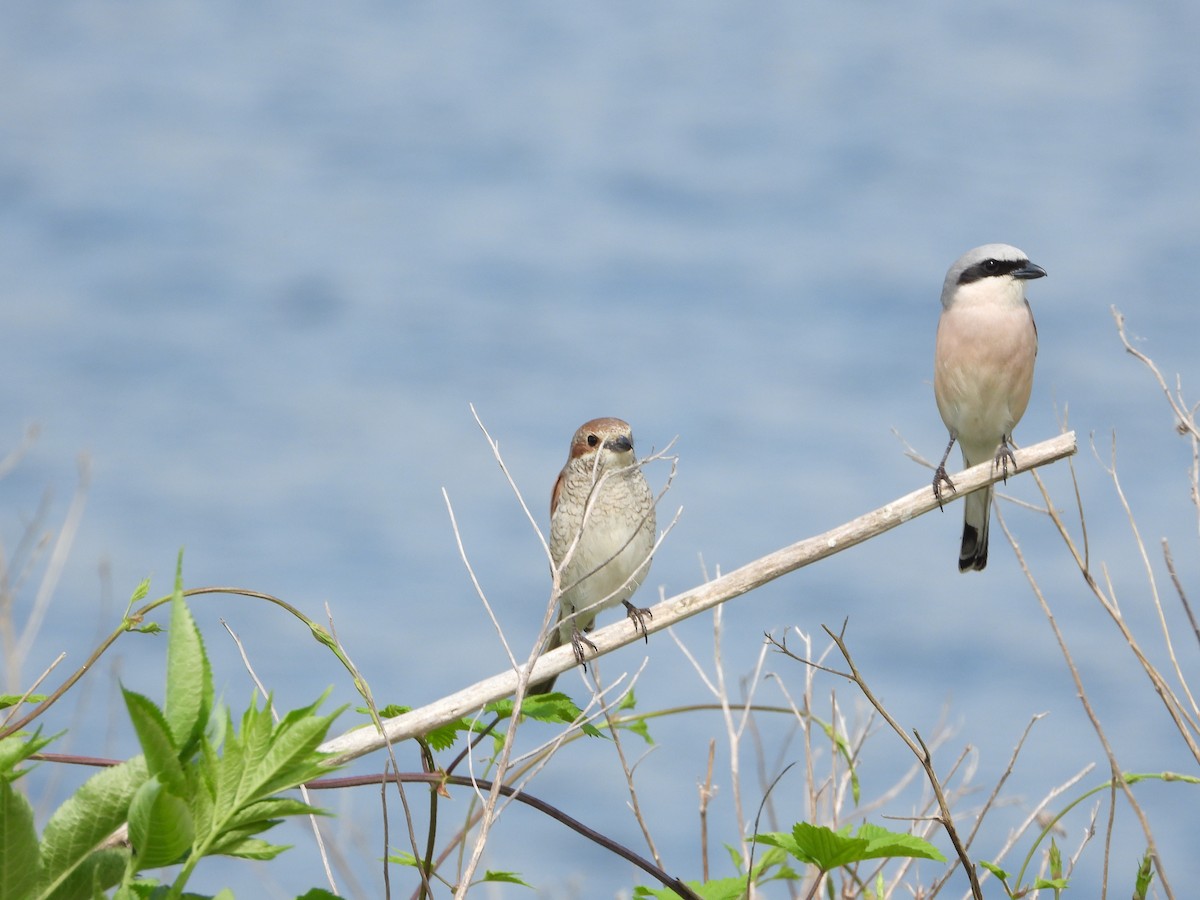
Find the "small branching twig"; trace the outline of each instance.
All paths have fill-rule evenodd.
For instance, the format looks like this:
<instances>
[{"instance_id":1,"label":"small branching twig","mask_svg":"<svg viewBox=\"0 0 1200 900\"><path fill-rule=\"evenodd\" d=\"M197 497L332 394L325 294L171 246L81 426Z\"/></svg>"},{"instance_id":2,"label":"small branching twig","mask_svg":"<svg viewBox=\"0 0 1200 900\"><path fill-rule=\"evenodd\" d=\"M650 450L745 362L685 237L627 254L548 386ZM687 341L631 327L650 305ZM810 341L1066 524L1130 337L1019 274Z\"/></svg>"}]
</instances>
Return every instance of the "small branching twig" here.
<instances>
[{"instance_id":1,"label":"small branching twig","mask_svg":"<svg viewBox=\"0 0 1200 900\"><path fill-rule=\"evenodd\" d=\"M933 768L931 751L915 728L911 736L898 724L871 690L865 679L858 670L844 640L845 622L839 634L823 625L823 629L835 643L849 668L849 673L840 672L796 656L789 651L784 643L771 640L772 644L783 653L806 664L848 679L855 684L867 700L909 748L924 769L937 801L939 813L938 820L947 834L968 877L975 900L982 900L983 896L975 870L959 837L942 784Z\"/></svg>"}]
</instances>

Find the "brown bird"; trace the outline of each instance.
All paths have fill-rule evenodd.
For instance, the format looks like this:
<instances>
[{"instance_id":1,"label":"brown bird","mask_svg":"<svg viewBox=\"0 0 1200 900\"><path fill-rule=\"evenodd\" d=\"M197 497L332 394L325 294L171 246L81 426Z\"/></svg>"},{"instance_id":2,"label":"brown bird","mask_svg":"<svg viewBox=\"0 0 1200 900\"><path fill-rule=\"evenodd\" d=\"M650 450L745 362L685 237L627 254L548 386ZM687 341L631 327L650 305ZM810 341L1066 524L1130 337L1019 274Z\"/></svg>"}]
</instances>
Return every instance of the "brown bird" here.
<instances>
[{"instance_id":1,"label":"brown bird","mask_svg":"<svg viewBox=\"0 0 1200 900\"><path fill-rule=\"evenodd\" d=\"M571 442L568 460L558 477L551 496L550 552L560 591L558 623L548 637L546 652L570 641L578 663L584 664L584 647L597 648L583 634L593 629L598 612L621 602L635 625L648 640L646 621L650 610L634 606L629 601L649 571L656 532L654 497L636 459L630 425L618 418L597 418L578 428ZM530 687L530 693L544 693L552 690L554 678Z\"/></svg>"}]
</instances>

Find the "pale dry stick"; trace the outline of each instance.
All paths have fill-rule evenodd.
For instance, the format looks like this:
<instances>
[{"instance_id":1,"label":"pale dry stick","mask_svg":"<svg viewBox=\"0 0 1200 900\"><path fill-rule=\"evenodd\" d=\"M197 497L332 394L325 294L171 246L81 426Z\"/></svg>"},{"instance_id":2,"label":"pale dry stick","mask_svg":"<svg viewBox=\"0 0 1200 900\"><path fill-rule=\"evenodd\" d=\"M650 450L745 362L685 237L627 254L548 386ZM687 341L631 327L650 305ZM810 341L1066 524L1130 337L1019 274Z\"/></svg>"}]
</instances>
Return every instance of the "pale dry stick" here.
<instances>
[{"instance_id":1,"label":"pale dry stick","mask_svg":"<svg viewBox=\"0 0 1200 900\"><path fill-rule=\"evenodd\" d=\"M1168 540L1164 538L1162 542L1163 553L1167 568L1170 576L1198 643L1200 643L1200 629L1182 584L1176 571L1173 558Z\"/></svg>"},{"instance_id":2,"label":"pale dry stick","mask_svg":"<svg viewBox=\"0 0 1200 900\"><path fill-rule=\"evenodd\" d=\"M366 703L374 726L378 731L382 732L382 721L369 684L349 654L337 633L335 621L330 605L327 601L324 606L328 624L328 637L332 648L352 677L355 689ZM414 858L422 859L411 810L403 782L399 779L395 779L397 793L402 807L410 845ZM418 866L418 873L425 896L432 897L432 887L429 880L429 875L424 866ZM395 742L389 740L385 745L388 759L393 771L399 772L400 768L395 753ZM385 869L388 864L386 855L382 862Z\"/></svg>"},{"instance_id":3,"label":"pale dry stick","mask_svg":"<svg viewBox=\"0 0 1200 900\"><path fill-rule=\"evenodd\" d=\"M641 760L653 751L653 747L644 753L640 759L631 766L626 758L619 729L613 718L611 705L603 702L602 710L618 760L623 772L629 797L630 808L641 830L651 856L657 866L662 869L664 864L653 838L648 824L642 813L633 774ZM593 662L592 676L599 686L599 675Z\"/></svg>"},{"instance_id":4,"label":"pale dry stick","mask_svg":"<svg viewBox=\"0 0 1200 900\"><path fill-rule=\"evenodd\" d=\"M37 423L27 426L19 442L0 462L0 479L7 476L18 465L20 461L40 436L40 427Z\"/></svg>"},{"instance_id":5,"label":"pale dry stick","mask_svg":"<svg viewBox=\"0 0 1200 900\"><path fill-rule=\"evenodd\" d=\"M974 825L968 834L965 843L965 847L971 847L987 814L996 802L1000 792L1014 771L1017 760L1022 749L1035 724L1049 714L1044 712L1033 715L1023 731L1014 748L1006 767L979 811Z\"/></svg>"},{"instance_id":6,"label":"pale dry stick","mask_svg":"<svg viewBox=\"0 0 1200 900\"><path fill-rule=\"evenodd\" d=\"M914 492L820 535L803 540L747 564L716 579L674 596L652 608L653 620L648 623L648 632L657 632L790 573L889 530L939 506L927 484ZM487 703L513 694L520 674L509 669L432 703L385 721L382 736L367 729L354 730L326 742L321 749L332 754L329 762L336 764L368 754L393 741L405 740L470 714ZM1065 458L1077 450L1073 431L1020 450L1016 470L1010 469L1009 476ZM600 655L642 639L642 631L633 629L626 619L598 629L589 635ZM575 666L573 648L564 645L540 656L528 677L535 683ZM954 475L960 497L1002 478L989 461Z\"/></svg>"},{"instance_id":7,"label":"pale dry stick","mask_svg":"<svg viewBox=\"0 0 1200 900\"><path fill-rule=\"evenodd\" d=\"M37 689L40 685L67 655L63 650L35 680L31 686L25 690L20 699L7 710L7 714L0 723L0 729L6 728L26 701Z\"/></svg>"},{"instance_id":8,"label":"pale dry stick","mask_svg":"<svg viewBox=\"0 0 1200 900\"><path fill-rule=\"evenodd\" d=\"M1157 580L1133 513L1116 470L1114 437L1112 451L1112 461L1110 466L1102 466L1109 476L1128 520L1135 544L1142 561L1164 643L1178 682L1190 703L1192 716L1200 715L1200 710L1180 667L1170 635L1157 585ZM1171 692L1170 697L1194 732L1200 729L1195 718L1190 718L1175 694ZM1139 646L1131 641L1131 646L1144 668L1157 669L1145 658ZM1115 591L1110 582L1109 593L1116 607Z\"/></svg>"},{"instance_id":9,"label":"pale dry stick","mask_svg":"<svg viewBox=\"0 0 1200 900\"><path fill-rule=\"evenodd\" d=\"M941 782L933 768L931 751L915 728L911 736L900 726L876 697L854 663L842 634L835 633L826 626L821 626L837 646L850 671L845 673L826 668L824 670L851 680L892 729L908 747L921 764L937 799L940 823L950 840L970 882L973 896L978 900L983 900L977 874L961 843ZM803 661L810 665L816 665L809 661Z\"/></svg>"},{"instance_id":10,"label":"pale dry stick","mask_svg":"<svg viewBox=\"0 0 1200 900\"><path fill-rule=\"evenodd\" d=\"M700 802L699 807L699 814L701 845L702 880L707 883L710 877L709 870L708 839L708 806L717 792L713 785L713 767L715 751L715 740L710 738L705 782L699 789Z\"/></svg>"},{"instance_id":11,"label":"pale dry stick","mask_svg":"<svg viewBox=\"0 0 1200 900\"><path fill-rule=\"evenodd\" d=\"M240 638L224 618L219 618L219 622L225 629L237 647L245 668L258 690L268 703L273 720L278 724L280 717L271 699L272 695L265 687L251 664L246 650ZM315 813L308 816L330 888L334 894L338 894L338 889L324 840L321 834ZM301 783L299 789L305 804L312 805L307 787Z\"/></svg>"},{"instance_id":12,"label":"pale dry stick","mask_svg":"<svg viewBox=\"0 0 1200 900\"><path fill-rule=\"evenodd\" d=\"M1112 777L1114 794L1118 784L1139 821L1161 883L1169 898L1174 897L1148 821L1130 786L1124 780L1114 751L1086 692L1080 674L1061 631L1045 597L1031 571L1018 544L1008 528L1001 511L998 507L995 511L998 523L1013 548L1022 569L1054 634L1075 686L1077 695L1106 755ZM1046 501L1048 513L1080 567L1086 581L1102 604L1108 607L1097 582L1086 568L1061 518L1054 509L1044 484L1034 472L1035 480ZM1105 840L1103 891L1107 895L1107 878L1111 841ZM1111 834L1115 805L1115 801L1110 806L1109 834Z\"/></svg>"},{"instance_id":13,"label":"pale dry stick","mask_svg":"<svg viewBox=\"0 0 1200 900\"><path fill-rule=\"evenodd\" d=\"M86 503L87 492L90 485L90 459L85 455L80 455L78 462L79 482L54 543L53 549L25 626L15 648L14 657L18 661L26 658L39 631L64 568L80 524Z\"/></svg>"},{"instance_id":14,"label":"pale dry stick","mask_svg":"<svg viewBox=\"0 0 1200 900\"><path fill-rule=\"evenodd\" d=\"M934 812L937 802L936 796L930 793L919 811L914 815L905 817L884 815L883 818L907 822L911 834L931 842L934 832L941 827L941 818ZM918 861L914 856L891 860L885 859L880 860L877 869L868 875L864 882L870 883L891 863L897 863L892 879L892 885L887 895L896 890L902 885L910 869L916 866ZM957 801L967 794L971 773L960 778L964 786L950 791L947 797L948 806L953 807ZM944 780L948 782L957 772L958 768L971 751L969 746L964 748ZM945 734L946 739L950 738L951 732L947 730ZM935 896L936 892L930 889L929 897ZM856 809L856 818L859 817L860 810Z\"/></svg>"},{"instance_id":15,"label":"pale dry stick","mask_svg":"<svg viewBox=\"0 0 1200 900\"><path fill-rule=\"evenodd\" d=\"M1015 828L1011 829L1003 844L989 861L999 865L1016 844L1034 824L1038 822L1051 802L1076 785L1096 767L1093 763L1089 763L1076 773L1050 790ZM989 872L983 880L990 876Z\"/></svg>"},{"instance_id":16,"label":"pale dry stick","mask_svg":"<svg viewBox=\"0 0 1200 900\"><path fill-rule=\"evenodd\" d=\"M1192 463L1190 475L1190 492L1192 501L1197 510L1197 529L1200 534L1200 425L1197 421L1197 410L1200 404L1189 406L1183 396L1181 378L1177 374L1175 392L1173 396L1165 379L1156 365L1149 357L1134 348L1126 333L1124 317L1114 305L1110 309L1115 321L1120 339L1127 352L1144 364L1150 371L1158 384L1176 419L1176 430L1181 434L1190 435L1192 446Z\"/></svg>"},{"instance_id":17,"label":"pale dry stick","mask_svg":"<svg viewBox=\"0 0 1200 900\"><path fill-rule=\"evenodd\" d=\"M1112 306L1110 310L1114 318L1120 340L1127 351L1145 365L1153 374L1176 417L1176 429L1182 434L1190 434L1195 440L1200 440L1200 426L1195 419L1195 408L1189 408L1183 398L1181 390L1177 387L1176 395L1172 395L1171 390L1155 363L1147 356L1132 346L1125 329L1125 318L1116 307Z\"/></svg>"},{"instance_id":18,"label":"pale dry stick","mask_svg":"<svg viewBox=\"0 0 1200 900\"><path fill-rule=\"evenodd\" d=\"M616 690L621 685L621 678L598 694L593 694L589 704L575 720L543 744L510 760L510 771L517 770L511 792L501 803L500 810L504 809L547 764L563 743L574 738L584 724L594 724L601 714L599 710L589 713L593 705L598 706L601 701L607 702L607 694ZM468 810L464 818L465 822L448 842L446 847L433 861L432 869L436 872L454 851L455 847L464 848L466 835L476 826L482 813L482 805L486 799L478 787L474 787L474 801L481 803L481 808ZM469 780L473 783L480 777L474 772L474 759L468 759ZM630 685L624 687L614 704L618 706L634 682L632 678ZM460 871L463 865L461 852L458 864Z\"/></svg>"},{"instance_id":19,"label":"pale dry stick","mask_svg":"<svg viewBox=\"0 0 1200 900\"><path fill-rule=\"evenodd\" d=\"M1196 759L1200 763L1200 747L1193 732L1197 729L1195 721L1190 719L1180 700L1154 664L1146 656L1121 613L1112 581L1106 565L1101 567L1107 589L1107 596L1090 574L1085 573L1094 595L1113 621L1154 687L1169 715ZM1114 464L1111 470L1107 470L1113 480L1128 516L1132 517L1117 478ZM1176 672L1186 690L1188 685L1176 663ZM1157 593L1152 579L1151 587L1162 619L1161 608L1157 600ZM1135 526L1135 537L1145 560L1145 553ZM1174 662L1173 649L1169 647Z\"/></svg>"},{"instance_id":20,"label":"pale dry stick","mask_svg":"<svg viewBox=\"0 0 1200 900\"><path fill-rule=\"evenodd\" d=\"M15 690L20 681L21 660L16 657L16 646L15 601L27 580L31 577L52 537L51 533L43 532L43 524L49 516L51 496L49 491L45 491L32 515L26 518L21 536L11 556L7 555L0 543L0 649L4 662L4 673L5 685Z\"/></svg>"},{"instance_id":21,"label":"pale dry stick","mask_svg":"<svg viewBox=\"0 0 1200 900\"><path fill-rule=\"evenodd\" d=\"M1070 858L1069 871L1073 873L1088 843L1094 838L1096 831L1096 822L1101 803L1098 801L1093 806L1088 826L1085 828L1079 844L1075 852Z\"/></svg>"},{"instance_id":22,"label":"pale dry stick","mask_svg":"<svg viewBox=\"0 0 1200 900\"><path fill-rule=\"evenodd\" d=\"M1200 761L1200 747L1184 726L1182 705L1156 668L1144 654L1121 614L1114 597L1106 596L1088 567L1086 553L1081 555L1059 513L1054 508L1044 483L1035 471L1033 477L1045 501L1045 511L1055 526L1094 596L1108 614L1139 661L1180 733L1195 757ZM1077 483L1075 490L1081 521L1084 516ZM1046 605L1044 611L1057 634L1057 627ZM1006 536L1016 550L1017 546L1011 533L1005 529ZM1033 584L1032 572L1025 568L1027 579ZM1115 478L1115 463L1110 473ZM1060 640L1060 647L1065 648L1065 642ZM1126 786L1127 796L1132 795ZM1120 774L1114 772L1114 779ZM1109 588L1111 594L1112 586L1110 581Z\"/></svg>"}]
</instances>

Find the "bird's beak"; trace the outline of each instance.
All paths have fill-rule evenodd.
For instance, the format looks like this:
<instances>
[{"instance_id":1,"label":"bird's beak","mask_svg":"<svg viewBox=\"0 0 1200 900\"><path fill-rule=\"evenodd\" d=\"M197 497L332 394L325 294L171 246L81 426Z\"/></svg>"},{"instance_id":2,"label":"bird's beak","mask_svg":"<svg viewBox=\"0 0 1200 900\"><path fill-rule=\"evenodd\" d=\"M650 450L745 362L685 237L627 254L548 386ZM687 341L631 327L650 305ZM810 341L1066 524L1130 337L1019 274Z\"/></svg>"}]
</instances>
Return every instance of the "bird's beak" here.
<instances>
[{"instance_id":1,"label":"bird's beak","mask_svg":"<svg viewBox=\"0 0 1200 900\"><path fill-rule=\"evenodd\" d=\"M605 442L605 446L610 450L620 453L629 452L634 448L630 437L623 435L609 439Z\"/></svg>"},{"instance_id":2,"label":"bird's beak","mask_svg":"<svg viewBox=\"0 0 1200 900\"><path fill-rule=\"evenodd\" d=\"M1022 280L1031 280L1047 276L1047 272L1041 267L1031 262L1027 262L1025 266L1015 270L1011 273L1014 278Z\"/></svg>"}]
</instances>

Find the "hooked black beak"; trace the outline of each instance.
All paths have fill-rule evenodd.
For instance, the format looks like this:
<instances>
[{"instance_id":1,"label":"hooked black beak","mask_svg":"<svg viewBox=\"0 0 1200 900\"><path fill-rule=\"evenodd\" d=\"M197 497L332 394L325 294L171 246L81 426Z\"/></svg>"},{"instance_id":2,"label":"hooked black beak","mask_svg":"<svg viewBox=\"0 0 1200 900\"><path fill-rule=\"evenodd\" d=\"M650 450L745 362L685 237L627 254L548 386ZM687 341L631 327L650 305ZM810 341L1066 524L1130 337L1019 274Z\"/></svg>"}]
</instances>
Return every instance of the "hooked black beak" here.
<instances>
[{"instance_id":1,"label":"hooked black beak","mask_svg":"<svg viewBox=\"0 0 1200 900\"><path fill-rule=\"evenodd\" d=\"M621 435L610 439L605 442L605 446L612 451L622 453L633 450L633 445L631 436Z\"/></svg>"},{"instance_id":2,"label":"hooked black beak","mask_svg":"<svg viewBox=\"0 0 1200 900\"><path fill-rule=\"evenodd\" d=\"M1041 267L1031 262L1026 261L1025 265L1020 268L1016 269L1011 273L1013 277L1022 280L1030 280L1048 276L1047 272Z\"/></svg>"}]
</instances>

